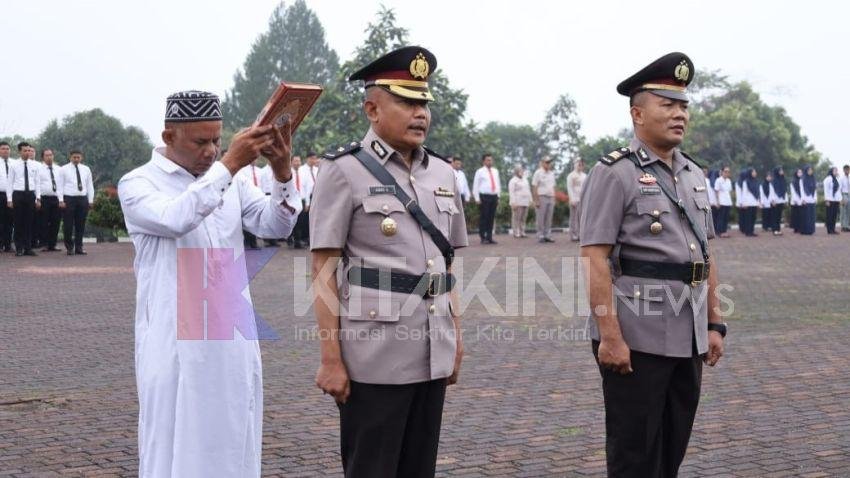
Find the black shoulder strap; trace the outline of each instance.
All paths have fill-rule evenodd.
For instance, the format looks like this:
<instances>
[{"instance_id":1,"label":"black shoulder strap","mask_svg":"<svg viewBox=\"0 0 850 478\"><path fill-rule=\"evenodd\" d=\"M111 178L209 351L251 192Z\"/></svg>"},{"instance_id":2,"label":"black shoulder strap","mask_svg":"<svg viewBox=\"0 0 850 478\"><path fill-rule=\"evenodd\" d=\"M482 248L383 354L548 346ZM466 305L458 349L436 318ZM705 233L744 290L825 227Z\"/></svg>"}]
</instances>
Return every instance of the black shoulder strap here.
<instances>
[{"instance_id":1,"label":"black shoulder strap","mask_svg":"<svg viewBox=\"0 0 850 478\"><path fill-rule=\"evenodd\" d=\"M385 186L394 186L395 195L412 215L419 224L430 236L435 244L439 249L444 257L448 268L452 263L454 256L454 249L451 245L448 240L427 216L418 204L404 192L393 176L379 163L366 152L361 149L356 149L351 152L366 168L369 172Z\"/></svg>"},{"instance_id":2,"label":"black shoulder strap","mask_svg":"<svg viewBox=\"0 0 850 478\"><path fill-rule=\"evenodd\" d=\"M682 156L689 160L700 168L705 168L705 165L695 159L686 153L680 150L679 152L683 155Z\"/></svg>"},{"instance_id":3,"label":"black shoulder strap","mask_svg":"<svg viewBox=\"0 0 850 478\"><path fill-rule=\"evenodd\" d=\"M423 146L423 149L427 152L430 157L434 157L440 159L445 162L451 164L451 161L448 159L430 149L430 148Z\"/></svg>"},{"instance_id":4,"label":"black shoulder strap","mask_svg":"<svg viewBox=\"0 0 850 478\"><path fill-rule=\"evenodd\" d=\"M678 197L675 192L670 190L663 181L658 179L657 184L668 198L676 205L679 210L686 218L694 234L697 238L700 244L704 260L707 262L709 258L708 251L708 244L705 236L683 203ZM647 173L649 172L641 165L639 160L635 154L629 154L629 158L642 172Z\"/></svg>"},{"instance_id":5,"label":"black shoulder strap","mask_svg":"<svg viewBox=\"0 0 850 478\"><path fill-rule=\"evenodd\" d=\"M357 142L352 142L346 146L341 146L337 148L332 148L328 150L323 154L323 158L330 160L335 160L340 157L344 156L348 154L353 154L354 151L361 148L361 143Z\"/></svg>"}]
</instances>

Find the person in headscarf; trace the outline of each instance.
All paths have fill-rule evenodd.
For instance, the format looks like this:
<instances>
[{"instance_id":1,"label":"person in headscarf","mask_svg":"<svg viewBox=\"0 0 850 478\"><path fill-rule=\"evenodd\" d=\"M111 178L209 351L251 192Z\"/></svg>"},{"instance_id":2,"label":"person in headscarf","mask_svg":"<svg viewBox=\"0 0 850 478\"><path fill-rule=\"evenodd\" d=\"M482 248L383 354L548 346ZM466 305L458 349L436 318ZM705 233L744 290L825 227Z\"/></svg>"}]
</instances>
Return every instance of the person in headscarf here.
<instances>
[{"instance_id":1,"label":"person in headscarf","mask_svg":"<svg viewBox=\"0 0 850 478\"><path fill-rule=\"evenodd\" d=\"M747 169L743 169L739 173L737 180L734 185L735 189L735 204L737 212L739 227L740 232L746 235L747 225L747 217L745 206L743 205L744 185L747 175Z\"/></svg>"},{"instance_id":2,"label":"person in headscarf","mask_svg":"<svg viewBox=\"0 0 850 478\"><path fill-rule=\"evenodd\" d=\"M843 173L838 180L841 187L841 193L842 197L841 206L841 216L840 220L841 226L841 230L845 232L850 232L850 165L846 164L843 167Z\"/></svg>"},{"instance_id":3,"label":"person in headscarf","mask_svg":"<svg viewBox=\"0 0 850 478\"><path fill-rule=\"evenodd\" d=\"M800 224L800 233L806 235L810 235L814 234L816 217L815 207L817 199L817 184L814 175L814 171L812 166L805 166L803 175L800 181L800 187L802 200L802 204Z\"/></svg>"},{"instance_id":4,"label":"person in headscarf","mask_svg":"<svg viewBox=\"0 0 850 478\"><path fill-rule=\"evenodd\" d=\"M771 172L767 170L765 177L760 186L759 194L759 199L762 216L762 227L763 231L773 231L773 206L772 197L774 196L772 184L773 177Z\"/></svg>"},{"instance_id":5,"label":"person in headscarf","mask_svg":"<svg viewBox=\"0 0 850 478\"><path fill-rule=\"evenodd\" d=\"M774 168L773 173L772 189L774 194L771 199L773 206L772 216L773 222L773 231L774 235L782 235L783 212L785 205L788 201L788 190L784 170L781 166Z\"/></svg>"},{"instance_id":6,"label":"person in headscarf","mask_svg":"<svg viewBox=\"0 0 850 478\"><path fill-rule=\"evenodd\" d=\"M836 222L838 217L839 209L841 202L841 197L840 186L838 178L838 167L832 167L823 182L824 194L826 209L826 228L828 234L839 234L836 230Z\"/></svg>"},{"instance_id":7,"label":"person in headscarf","mask_svg":"<svg viewBox=\"0 0 850 478\"><path fill-rule=\"evenodd\" d=\"M727 166L723 166L720 177L714 183L714 189L716 193L718 204L718 215L716 223L717 233L719 237L724 238L729 237L728 232L728 225L729 215L732 204L731 192L733 187L732 182L730 178L731 174L731 169Z\"/></svg>"},{"instance_id":8,"label":"person in headscarf","mask_svg":"<svg viewBox=\"0 0 850 478\"><path fill-rule=\"evenodd\" d=\"M799 233L801 228L802 206L803 206L801 184L802 184L803 170L802 168L797 168L794 177L791 182L790 195L791 195L790 202L791 207L790 222L794 233Z\"/></svg>"},{"instance_id":9,"label":"person in headscarf","mask_svg":"<svg viewBox=\"0 0 850 478\"><path fill-rule=\"evenodd\" d=\"M745 218L746 229L742 231L747 237L756 237L755 229L757 210L760 204L760 189L757 176L758 176L756 169L752 168L748 168L744 173L744 178L741 187L741 204Z\"/></svg>"}]
</instances>

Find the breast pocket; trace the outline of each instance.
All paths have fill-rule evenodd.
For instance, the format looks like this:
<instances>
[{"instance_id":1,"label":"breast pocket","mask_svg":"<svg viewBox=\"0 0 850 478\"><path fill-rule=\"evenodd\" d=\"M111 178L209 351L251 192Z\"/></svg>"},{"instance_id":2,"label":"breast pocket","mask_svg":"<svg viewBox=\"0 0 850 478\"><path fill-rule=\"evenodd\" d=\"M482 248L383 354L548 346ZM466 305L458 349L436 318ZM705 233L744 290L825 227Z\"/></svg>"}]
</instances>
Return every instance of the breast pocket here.
<instances>
[{"instance_id":1,"label":"breast pocket","mask_svg":"<svg viewBox=\"0 0 850 478\"><path fill-rule=\"evenodd\" d=\"M659 237L665 234L665 232L672 230L671 205L668 200L660 199L645 199L637 202L636 207L636 212L642 222L646 224L640 224L641 235L647 237Z\"/></svg>"},{"instance_id":2,"label":"breast pocket","mask_svg":"<svg viewBox=\"0 0 850 478\"><path fill-rule=\"evenodd\" d=\"M711 222L711 208L709 203L706 198L698 197L693 198L693 199L697 212L698 216L696 217L701 217L702 221L701 221L706 231L707 231L712 227Z\"/></svg>"},{"instance_id":3,"label":"breast pocket","mask_svg":"<svg viewBox=\"0 0 850 478\"><path fill-rule=\"evenodd\" d=\"M362 238L366 237L371 238L377 243L384 244L394 244L401 241L399 228L403 217L406 213L405 208L396 197L389 195L378 195L363 198L361 211L356 216L352 228L352 232Z\"/></svg>"},{"instance_id":4,"label":"breast pocket","mask_svg":"<svg viewBox=\"0 0 850 478\"><path fill-rule=\"evenodd\" d=\"M436 206L438 213L437 225L438 227L444 235L448 236L451 230L451 225L454 218L459 212L454 197L449 197L435 196Z\"/></svg>"}]
</instances>

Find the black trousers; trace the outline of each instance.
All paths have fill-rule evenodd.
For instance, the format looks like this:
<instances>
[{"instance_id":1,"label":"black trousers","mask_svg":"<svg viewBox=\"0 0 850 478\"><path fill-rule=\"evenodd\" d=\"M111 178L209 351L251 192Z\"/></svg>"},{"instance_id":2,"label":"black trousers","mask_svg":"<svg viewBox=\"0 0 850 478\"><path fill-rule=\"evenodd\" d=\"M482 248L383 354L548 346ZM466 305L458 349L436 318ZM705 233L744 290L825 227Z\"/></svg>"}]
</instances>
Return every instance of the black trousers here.
<instances>
[{"instance_id":1,"label":"black trousers","mask_svg":"<svg viewBox=\"0 0 850 478\"><path fill-rule=\"evenodd\" d=\"M351 382L351 392L346 404L338 404L340 415L341 452L345 478L434 478L446 386L446 378L432 381L402 385L380 385Z\"/></svg>"},{"instance_id":2,"label":"black trousers","mask_svg":"<svg viewBox=\"0 0 850 478\"><path fill-rule=\"evenodd\" d=\"M7 198L6 192L2 191L0 194L0 250L10 250L12 242L13 220L13 211L8 206L9 198Z\"/></svg>"},{"instance_id":3,"label":"black trousers","mask_svg":"<svg viewBox=\"0 0 850 478\"><path fill-rule=\"evenodd\" d=\"M494 194L481 194L479 195L481 203L480 205L479 228L479 235L482 240L492 240L492 234L497 206L498 204L498 196Z\"/></svg>"},{"instance_id":4,"label":"black trousers","mask_svg":"<svg viewBox=\"0 0 850 478\"><path fill-rule=\"evenodd\" d=\"M715 229L717 234L726 233L728 230L728 225L729 217L731 206L722 206L718 207L717 220L715 224Z\"/></svg>"},{"instance_id":5,"label":"black trousers","mask_svg":"<svg viewBox=\"0 0 850 478\"><path fill-rule=\"evenodd\" d=\"M63 231L65 247L69 251L83 251L83 238L89 206L88 198L85 196L65 196L64 201L66 205L63 217Z\"/></svg>"},{"instance_id":6,"label":"black trousers","mask_svg":"<svg viewBox=\"0 0 850 478\"><path fill-rule=\"evenodd\" d=\"M13 198L14 239L16 250L20 252L32 251L35 212L35 191L13 191Z\"/></svg>"},{"instance_id":7,"label":"black trousers","mask_svg":"<svg viewBox=\"0 0 850 478\"><path fill-rule=\"evenodd\" d=\"M767 208L760 208L762 216L762 228L764 231L771 230L773 226L773 207Z\"/></svg>"},{"instance_id":8,"label":"black trousers","mask_svg":"<svg viewBox=\"0 0 850 478\"><path fill-rule=\"evenodd\" d=\"M296 223L293 229L292 236L293 240L299 243L303 243L308 240L309 228L309 212L304 211L303 208L304 203L302 200L302 209L297 218Z\"/></svg>"},{"instance_id":9,"label":"black trousers","mask_svg":"<svg viewBox=\"0 0 850 478\"><path fill-rule=\"evenodd\" d=\"M828 233L834 233L836 228L836 223L839 214L840 202L834 201L827 201L826 204L826 228Z\"/></svg>"},{"instance_id":10,"label":"black trousers","mask_svg":"<svg viewBox=\"0 0 850 478\"><path fill-rule=\"evenodd\" d=\"M800 224L801 220L802 206L792 205L790 208L790 223L791 227L795 233L800 231Z\"/></svg>"},{"instance_id":11,"label":"black trousers","mask_svg":"<svg viewBox=\"0 0 850 478\"><path fill-rule=\"evenodd\" d=\"M777 204L772 207L772 228L774 232L780 232L782 228L783 219L783 215L785 204Z\"/></svg>"},{"instance_id":12,"label":"black trousers","mask_svg":"<svg viewBox=\"0 0 850 478\"><path fill-rule=\"evenodd\" d=\"M58 206L58 198L55 196L41 196L42 208L37 212L36 219L36 229L38 238L41 245L50 248L55 248L57 244L59 227L61 219L60 210Z\"/></svg>"},{"instance_id":13,"label":"black trousers","mask_svg":"<svg viewBox=\"0 0 850 478\"><path fill-rule=\"evenodd\" d=\"M700 397L702 366L701 357L695 354L689 358L673 358L631 351L632 374L623 375L600 367L606 416L606 441L607 469L609 478L631 477L640 478L660 478L675 477L686 452ZM598 352L599 342L593 341L592 348L598 364Z\"/></svg>"}]
</instances>

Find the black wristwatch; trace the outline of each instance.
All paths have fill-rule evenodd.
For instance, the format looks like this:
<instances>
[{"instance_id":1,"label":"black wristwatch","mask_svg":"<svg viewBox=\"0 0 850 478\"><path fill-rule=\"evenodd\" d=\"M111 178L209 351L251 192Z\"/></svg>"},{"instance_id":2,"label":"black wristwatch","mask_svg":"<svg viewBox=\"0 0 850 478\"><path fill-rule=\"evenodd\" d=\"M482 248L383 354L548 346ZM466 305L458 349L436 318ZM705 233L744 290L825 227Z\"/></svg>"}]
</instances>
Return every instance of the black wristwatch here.
<instances>
[{"instance_id":1,"label":"black wristwatch","mask_svg":"<svg viewBox=\"0 0 850 478\"><path fill-rule=\"evenodd\" d=\"M708 331L715 331L721 334L721 338L725 338L727 331L727 323L708 323Z\"/></svg>"}]
</instances>

